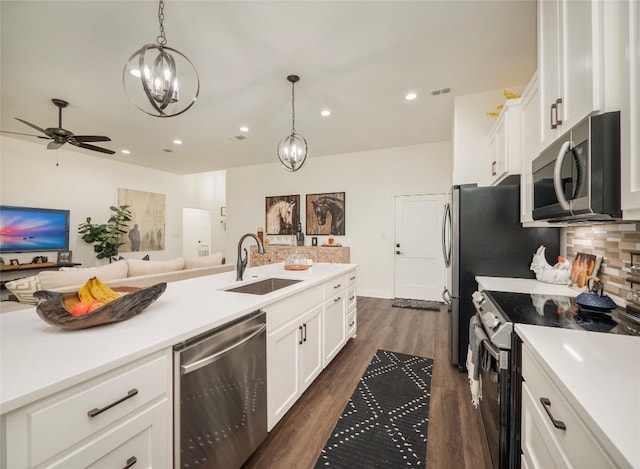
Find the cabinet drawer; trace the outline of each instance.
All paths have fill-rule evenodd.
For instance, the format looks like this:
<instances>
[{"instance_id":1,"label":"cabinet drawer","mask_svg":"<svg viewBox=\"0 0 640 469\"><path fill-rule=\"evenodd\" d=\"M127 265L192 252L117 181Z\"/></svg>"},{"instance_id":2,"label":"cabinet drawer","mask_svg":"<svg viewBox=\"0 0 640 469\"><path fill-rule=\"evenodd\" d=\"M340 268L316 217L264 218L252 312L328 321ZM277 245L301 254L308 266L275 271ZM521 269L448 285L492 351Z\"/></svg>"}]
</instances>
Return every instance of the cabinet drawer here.
<instances>
[{"instance_id":1,"label":"cabinet drawer","mask_svg":"<svg viewBox=\"0 0 640 469\"><path fill-rule=\"evenodd\" d=\"M356 307L357 303L356 287L354 285L353 287L349 287L347 291L347 311L350 311Z\"/></svg>"},{"instance_id":2,"label":"cabinet drawer","mask_svg":"<svg viewBox=\"0 0 640 469\"><path fill-rule=\"evenodd\" d=\"M100 436L52 463L49 467L61 469L72 468L110 469L125 468L129 463L132 468L171 467L171 453L167 449L167 445L170 441L169 436L169 428L167 416L170 411L169 400L165 398L154 405L100 434Z\"/></svg>"},{"instance_id":3,"label":"cabinet drawer","mask_svg":"<svg viewBox=\"0 0 640 469\"><path fill-rule=\"evenodd\" d=\"M352 337L354 336L357 328L357 310L353 310L347 314L346 320L347 334L347 338Z\"/></svg>"},{"instance_id":4,"label":"cabinet drawer","mask_svg":"<svg viewBox=\"0 0 640 469\"><path fill-rule=\"evenodd\" d=\"M295 319L323 302L323 287L319 285L310 289L300 293L294 296L263 308L266 313L267 329L268 332L274 331L283 325Z\"/></svg>"},{"instance_id":5,"label":"cabinet drawer","mask_svg":"<svg viewBox=\"0 0 640 469\"><path fill-rule=\"evenodd\" d=\"M357 279L357 275L355 270L348 273L347 274L347 286L352 286L356 284Z\"/></svg>"},{"instance_id":6,"label":"cabinet drawer","mask_svg":"<svg viewBox=\"0 0 640 469\"><path fill-rule=\"evenodd\" d=\"M169 352L165 352L161 355L156 355L86 382L17 410L7 415L7 462L14 461L16 466L35 466L103 429L155 399L166 394L170 395L171 357Z\"/></svg>"},{"instance_id":7,"label":"cabinet drawer","mask_svg":"<svg viewBox=\"0 0 640 469\"><path fill-rule=\"evenodd\" d=\"M328 299L332 297L345 288L346 288L348 282L348 278L345 274L344 276L340 276L328 281L324 285L324 298Z\"/></svg>"},{"instance_id":8,"label":"cabinet drawer","mask_svg":"<svg viewBox=\"0 0 640 469\"><path fill-rule=\"evenodd\" d=\"M534 406L542 420L548 438L552 439L559 449L567 467L592 468L602 468L615 467L615 465L603 447L588 428L562 393L555 385L542 367L527 348L523 346L522 372L525 383L523 387L523 400L526 388L531 396L530 405ZM566 430L556 428L545 410L540 398L548 400L547 407L555 420L561 422L566 426ZM531 418L523 414L523 420Z\"/></svg>"}]
</instances>

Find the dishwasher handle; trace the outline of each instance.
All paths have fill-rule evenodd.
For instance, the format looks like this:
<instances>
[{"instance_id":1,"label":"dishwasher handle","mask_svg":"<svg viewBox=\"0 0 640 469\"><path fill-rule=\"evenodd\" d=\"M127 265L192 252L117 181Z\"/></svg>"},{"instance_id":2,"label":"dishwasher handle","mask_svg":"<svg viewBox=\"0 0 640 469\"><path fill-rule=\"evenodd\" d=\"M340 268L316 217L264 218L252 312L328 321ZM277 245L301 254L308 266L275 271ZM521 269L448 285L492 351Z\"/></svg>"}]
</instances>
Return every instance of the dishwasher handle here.
<instances>
[{"instance_id":1,"label":"dishwasher handle","mask_svg":"<svg viewBox=\"0 0 640 469\"><path fill-rule=\"evenodd\" d=\"M211 355L189 364L181 366L181 374L184 375L188 374L214 362L223 355L240 346L266 330L266 324L263 324L256 328L255 328L253 332L222 350Z\"/></svg>"}]
</instances>

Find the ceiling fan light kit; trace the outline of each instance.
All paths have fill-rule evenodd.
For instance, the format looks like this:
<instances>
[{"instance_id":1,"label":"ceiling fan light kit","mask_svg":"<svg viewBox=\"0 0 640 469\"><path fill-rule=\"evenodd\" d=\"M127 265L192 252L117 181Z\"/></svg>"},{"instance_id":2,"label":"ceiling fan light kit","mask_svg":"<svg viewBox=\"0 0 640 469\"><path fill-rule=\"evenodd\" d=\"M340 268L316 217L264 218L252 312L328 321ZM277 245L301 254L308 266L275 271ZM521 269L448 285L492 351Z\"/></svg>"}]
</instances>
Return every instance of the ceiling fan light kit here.
<instances>
[{"instance_id":1,"label":"ceiling fan light kit","mask_svg":"<svg viewBox=\"0 0 640 469\"><path fill-rule=\"evenodd\" d=\"M122 76L123 86L127 95L133 104L145 113L155 117L172 117L183 113L193 106L198 96L200 88L199 76L193 63L183 54L179 51L166 45L167 41L164 30L164 0L159 0L158 17L160 30L160 34L156 39L157 44L146 44L132 54L125 65Z\"/></svg>"},{"instance_id":2,"label":"ceiling fan light kit","mask_svg":"<svg viewBox=\"0 0 640 469\"><path fill-rule=\"evenodd\" d=\"M294 91L295 83L299 81L300 77L296 75L290 75L286 78L292 85L292 125L291 134L282 139L279 144L277 150L278 157L284 168L292 172L296 171L302 168L306 161L308 150L307 142L305 138L296 132L295 127L295 95Z\"/></svg>"}]
</instances>

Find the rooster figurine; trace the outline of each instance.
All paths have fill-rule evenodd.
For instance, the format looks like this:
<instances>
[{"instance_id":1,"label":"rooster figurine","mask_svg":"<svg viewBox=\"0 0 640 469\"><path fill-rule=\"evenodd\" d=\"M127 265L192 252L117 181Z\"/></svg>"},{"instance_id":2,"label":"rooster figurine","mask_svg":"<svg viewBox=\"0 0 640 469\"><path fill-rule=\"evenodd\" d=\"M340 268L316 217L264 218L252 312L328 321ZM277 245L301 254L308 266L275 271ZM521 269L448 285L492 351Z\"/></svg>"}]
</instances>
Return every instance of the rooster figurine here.
<instances>
[{"instance_id":1,"label":"rooster figurine","mask_svg":"<svg viewBox=\"0 0 640 469\"><path fill-rule=\"evenodd\" d=\"M569 284L572 266L571 262L561 256L558 256L558 261L553 267L548 263L545 256L546 247L541 245L537 250L533 257L530 269L535 272L537 280L547 283L558 284Z\"/></svg>"}]
</instances>

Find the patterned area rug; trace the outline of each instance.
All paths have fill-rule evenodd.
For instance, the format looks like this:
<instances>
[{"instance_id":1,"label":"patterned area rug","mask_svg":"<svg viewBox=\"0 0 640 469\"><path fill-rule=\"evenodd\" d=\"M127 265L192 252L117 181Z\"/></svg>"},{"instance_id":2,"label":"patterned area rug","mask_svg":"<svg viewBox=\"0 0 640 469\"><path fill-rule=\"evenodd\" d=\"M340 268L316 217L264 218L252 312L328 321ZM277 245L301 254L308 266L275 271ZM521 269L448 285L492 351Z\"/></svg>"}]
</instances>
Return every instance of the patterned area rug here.
<instances>
[{"instance_id":1,"label":"patterned area rug","mask_svg":"<svg viewBox=\"0 0 640 469\"><path fill-rule=\"evenodd\" d=\"M433 365L433 359L378 350L350 399L315 465L315 469L324 468L346 469L361 468L393 468L426 467L426 443L430 395L430 387Z\"/></svg>"},{"instance_id":2,"label":"patterned area rug","mask_svg":"<svg viewBox=\"0 0 640 469\"><path fill-rule=\"evenodd\" d=\"M396 298L391 306L395 307L415 309L430 310L439 311L441 306L439 302L434 301L430 301L409 299L400 299Z\"/></svg>"}]
</instances>

